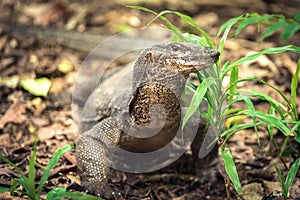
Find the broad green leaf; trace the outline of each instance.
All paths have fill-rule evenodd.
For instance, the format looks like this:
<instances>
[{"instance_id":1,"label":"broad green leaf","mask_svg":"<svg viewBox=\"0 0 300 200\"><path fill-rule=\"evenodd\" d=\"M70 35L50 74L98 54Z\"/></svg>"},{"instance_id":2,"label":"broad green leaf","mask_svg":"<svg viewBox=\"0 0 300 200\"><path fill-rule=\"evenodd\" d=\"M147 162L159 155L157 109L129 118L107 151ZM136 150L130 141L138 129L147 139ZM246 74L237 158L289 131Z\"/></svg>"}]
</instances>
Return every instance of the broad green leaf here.
<instances>
[{"instance_id":1,"label":"broad green leaf","mask_svg":"<svg viewBox=\"0 0 300 200\"><path fill-rule=\"evenodd\" d=\"M281 20L279 22L272 25L268 26L261 36L260 37L259 41L261 42L267 37L271 35L278 30L283 27L285 27L283 26L287 23L285 21Z\"/></svg>"},{"instance_id":2,"label":"broad green leaf","mask_svg":"<svg viewBox=\"0 0 300 200\"><path fill-rule=\"evenodd\" d=\"M242 191L240 182L237 171L235 164L233 160L233 158L229 150L222 150L222 157L225 167L226 172L228 175L231 181L232 182L237 193L240 195L242 194Z\"/></svg>"},{"instance_id":3,"label":"broad green leaf","mask_svg":"<svg viewBox=\"0 0 300 200\"><path fill-rule=\"evenodd\" d=\"M10 190L10 188L2 186L0 186L0 193L5 192L11 191Z\"/></svg>"},{"instance_id":4,"label":"broad green leaf","mask_svg":"<svg viewBox=\"0 0 300 200\"><path fill-rule=\"evenodd\" d=\"M286 24L282 33L282 38L285 42L287 40L296 34L296 31L297 33L300 29L300 24L292 23L288 24Z\"/></svg>"},{"instance_id":5,"label":"broad green leaf","mask_svg":"<svg viewBox=\"0 0 300 200\"><path fill-rule=\"evenodd\" d=\"M185 115L183 119L183 124L182 128L183 128L188 120L196 111L199 107L200 103L201 103L204 96L206 92L208 87L212 84L213 80L213 78L206 78L208 79L204 79L202 83L198 86L194 95L189 106Z\"/></svg>"},{"instance_id":6,"label":"broad green leaf","mask_svg":"<svg viewBox=\"0 0 300 200\"><path fill-rule=\"evenodd\" d=\"M47 96L49 90L51 86L51 82L48 78L44 77L36 79L32 79L28 78L21 80L21 86L30 93L36 96Z\"/></svg>"},{"instance_id":7,"label":"broad green leaf","mask_svg":"<svg viewBox=\"0 0 300 200\"><path fill-rule=\"evenodd\" d=\"M48 178L50 173L50 171L57 163L60 157L66 152L75 147L74 146L73 144L68 144L62 148L57 150L54 155L50 160L44 171L44 172L39 182L38 191L38 196L40 196L42 191L42 188L45 182Z\"/></svg>"},{"instance_id":8,"label":"broad green leaf","mask_svg":"<svg viewBox=\"0 0 300 200\"><path fill-rule=\"evenodd\" d=\"M294 15L294 19L299 22L300 22L300 12L299 12Z\"/></svg>"},{"instance_id":9,"label":"broad green leaf","mask_svg":"<svg viewBox=\"0 0 300 200\"><path fill-rule=\"evenodd\" d=\"M102 198L95 197L90 195L78 192L68 192L67 193L66 188L54 188L56 189L52 189L47 195L47 200L60 200L66 198L70 198L74 200L101 200Z\"/></svg>"}]
</instances>

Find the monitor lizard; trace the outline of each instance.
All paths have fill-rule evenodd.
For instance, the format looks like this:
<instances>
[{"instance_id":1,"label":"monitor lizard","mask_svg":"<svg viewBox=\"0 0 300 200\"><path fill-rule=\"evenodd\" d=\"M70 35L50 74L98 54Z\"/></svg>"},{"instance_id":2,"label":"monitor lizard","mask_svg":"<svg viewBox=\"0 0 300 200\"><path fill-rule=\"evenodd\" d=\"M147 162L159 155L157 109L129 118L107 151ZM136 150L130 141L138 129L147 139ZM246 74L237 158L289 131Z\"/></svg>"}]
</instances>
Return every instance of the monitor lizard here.
<instances>
[{"instance_id":1,"label":"monitor lizard","mask_svg":"<svg viewBox=\"0 0 300 200\"><path fill-rule=\"evenodd\" d=\"M114 151L117 146L126 150L139 153L154 151L169 143L180 127L181 114L180 105L180 96L184 89L189 74L211 66L218 60L219 52L213 49L189 43L182 43L170 42L152 46L145 49L140 53L135 62L133 68L132 81L118 92L113 91L113 86L121 75L129 71L130 66L121 69L100 83L86 102L82 110L80 126L80 135L77 142L76 151L77 163L82 184L89 192L104 197L111 198L112 192L108 184L108 169L107 165L109 155ZM143 138L132 136L144 132L153 130L158 127L162 127L155 136ZM164 109L151 110L155 105L159 105ZM198 133L202 139L205 134L202 128Z\"/></svg>"},{"instance_id":2,"label":"monitor lizard","mask_svg":"<svg viewBox=\"0 0 300 200\"><path fill-rule=\"evenodd\" d=\"M215 50L198 46L188 43L178 43L170 42L144 49L138 56L134 64L126 67L120 67L112 73L108 71L102 80L96 88L88 82L84 84L91 87L76 87L77 91L77 95L73 96L79 100L72 102L76 104L81 108L78 121L80 134L76 147L76 154L79 172L83 186L91 193L108 198L112 197L112 191L108 184L107 168L107 153L114 150L115 145L130 151L137 152L146 152L153 151L167 144L174 136L176 132L180 127L180 95L184 88L186 80L190 74L213 65L218 59L219 53ZM68 47L87 52L94 48L97 43L106 39L108 37L100 35L53 30L22 26L8 26L11 31L29 35L37 35L43 40L54 40ZM128 131L135 134L151 124L150 129L155 129L155 126L161 126L161 117L162 113L157 110L156 116L151 115L150 108L157 103L162 106L167 117L165 123L159 133L153 137L145 138L138 138L128 134ZM122 87L123 92L117 93L108 85L114 85L116 81L126 73L130 72L133 69L133 80ZM192 148L193 153L197 154L204 137L205 133L202 125L198 131L196 150ZM101 54L104 59L113 56L114 51L108 51L107 54ZM125 38L125 42L129 42L131 46L135 40ZM118 45L113 44L112 46L117 52ZM141 38L141 42L145 41L145 38Z\"/></svg>"}]
</instances>

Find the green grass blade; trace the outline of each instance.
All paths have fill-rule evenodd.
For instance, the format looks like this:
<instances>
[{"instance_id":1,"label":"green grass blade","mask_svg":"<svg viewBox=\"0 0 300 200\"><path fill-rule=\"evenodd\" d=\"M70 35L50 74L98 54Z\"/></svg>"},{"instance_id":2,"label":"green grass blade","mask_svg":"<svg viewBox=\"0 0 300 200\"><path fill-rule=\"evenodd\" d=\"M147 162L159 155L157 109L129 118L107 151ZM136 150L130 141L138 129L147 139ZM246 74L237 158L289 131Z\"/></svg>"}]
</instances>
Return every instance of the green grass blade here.
<instances>
[{"instance_id":1,"label":"green grass blade","mask_svg":"<svg viewBox=\"0 0 300 200\"><path fill-rule=\"evenodd\" d=\"M272 141L274 137L274 126L272 126L268 124L267 126L268 134L269 132L270 141ZM275 114L276 112L274 111L276 111L274 107L272 105L269 110L269 114L275 117L276 115Z\"/></svg>"},{"instance_id":2,"label":"green grass blade","mask_svg":"<svg viewBox=\"0 0 300 200\"><path fill-rule=\"evenodd\" d=\"M238 66L234 67L233 67L230 74L230 85L232 85L232 87L230 87L229 92L230 96L229 97L229 101L230 103L233 99L233 94L236 93L237 84L232 84L235 83L238 81L238 75L239 69L238 71Z\"/></svg>"},{"instance_id":3,"label":"green grass blade","mask_svg":"<svg viewBox=\"0 0 300 200\"><path fill-rule=\"evenodd\" d=\"M246 14L233 18L229 19L228 21L221 25L217 34L218 38L220 36L222 32L226 32L226 28L227 29L231 27L241 20L248 16L250 14Z\"/></svg>"},{"instance_id":4,"label":"green grass blade","mask_svg":"<svg viewBox=\"0 0 300 200\"><path fill-rule=\"evenodd\" d=\"M283 194L287 194L287 188L285 187L284 178L283 174L282 174L276 164L277 163L273 163L274 166L280 182L283 192Z\"/></svg>"},{"instance_id":5,"label":"green grass blade","mask_svg":"<svg viewBox=\"0 0 300 200\"><path fill-rule=\"evenodd\" d=\"M245 15L241 15L241 16L234 18L233 18L229 20L221 26L217 34L218 38L223 31L225 31L224 32L220 41L220 44L218 50L220 54L219 60L217 64L217 66L221 66L222 57L223 53L224 46L228 36L230 29L231 31L232 26L236 24L238 22L245 17ZM222 76L223 78L223 75Z\"/></svg>"},{"instance_id":6,"label":"green grass blade","mask_svg":"<svg viewBox=\"0 0 300 200\"><path fill-rule=\"evenodd\" d=\"M268 37L281 28L283 28L286 23L284 20L279 20L279 22L269 26L269 27L266 28L266 29L260 37L259 40L259 42L261 42L267 37Z\"/></svg>"},{"instance_id":7,"label":"green grass blade","mask_svg":"<svg viewBox=\"0 0 300 200\"><path fill-rule=\"evenodd\" d=\"M285 182L285 186L287 189L288 191L291 186L293 182L295 177L296 177L300 164L300 158L298 158L293 164L290 168L287 176Z\"/></svg>"},{"instance_id":8,"label":"green grass blade","mask_svg":"<svg viewBox=\"0 0 300 200\"><path fill-rule=\"evenodd\" d=\"M284 93L275 87L269 84L262 80L258 79L254 80L260 83L264 84L276 91L283 99L289 108L292 110L292 106L290 102L287 98ZM294 116L291 117L294 118Z\"/></svg>"},{"instance_id":9,"label":"green grass blade","mask_svg":"<svg viewBox=\"0 0 300 200\"><path fill-rule=\"evenodd\" d=\"M163 10L165 11L161 11L160 13L150 12L153 14L155 13L156 17L149 22L146 26L146 27L153 23L156 20L160 18L162 20L166 22L171 30L176 33L181 33L181 31L175 26L165 17L163 16L166 14L170 14L174 12L169 10ZM148 8L147 10L149 10Z\"/></svg>"},{"instance_id":10,"label":"green grass blade","mask_svg":"<svg viewBox=\"0 0 300 200\"><path fill-rule=\"evenodd\" d=\"M211 48L215 48L215 46L213 42L206 32L198 26L196 22L189 16L186 15L179 12L172 12L174 13L180 17L189 24L198 30L201 34L206 40Z\"/></svg>"},{"instance_id":11,"label":"green grass blade","mask_svg":"<svg viewBox=\"0 0 300 200\"><path fill-rule=\"evenodd\" d=\"M225 167L226 172L228 175L231 181L232 182L237 193L240 195L242 194L242 191L240 182L237 171L235 164L233 160L233 158L229 150L222 150L222 157Z\"/></svg>"},{"instance_id":12,"label":"green grass blade","mask_svg":"<svg viewBox=\"0 0 300 200\"><path fill-rule=\"evenodd\" d=\"M243 63L247 61L253 60L257 58L262 55L267 54L275 54L282 53L287 51L291 51L300 54L300 47L295 46L291 45L289 45L285 46L272 48L268 48L261 51L248 56L246 56L229 65L226 69L226 71L225 72L223 68L222 71L222 77L232 68Z\"/></svg>"},{"instance_id":13,"label":"green grass blade","mask_svg":"<svg viewBox=\"0 0 300 200\"><path fill-rule=\"evenodd\" d=\"M10 191L10 195L13 196L13 194L16 190L17 188L20 184L20 179L13 179L11 183Z\"/></svg>"},{"instance_id":14,"label":"green grass blade","mask_svg":"<svg viewBox=\"0 0 300 200\"><path fill-rule=\"evenodd\" d=\"M254 128L255 126L255 131L257 131L256 122L256 111L254 105L250 99L249 96L240 94L241 93L236 94L237 98L238 96L238 100L243 100L248 108L249 113L253 120L253 124L255 125Z\"/></svg>"},{"instance_id":15,"label":"green grass blade","mask_svg":"<svg viewBox=\"0 0 300 200\"><path fill-rule=\"evenodd\" d=\"M33 185L34 188L35 186L35 181L36 171L35 167L36 157L36 148L38 140L38 136L36 135L35 134L35 138L32 150L31 155L29 162L29 167L28 178L28 182ZM35 188L34 189L35 191Z\"/></svg>"},{"instance_id":16,"label":"green grass blade","mask_svg":"<svg viewBox=\"0 0 300 200\"><path fill-rule=\"evenodd\" d=\"M183 35L182 35L185 39L186 42L196 44L200 46L204 46L209 47L209 45L206 39L203 37L198 36L193 34L187 33L183 33ZM174 38L174 37L170 40L176 42L181 42L181 40L177 38Z\"/></svg>"},{"instance_id":17,"label":"green grass blade","mask_svg":"<svg viewBox=\"0 0 300 200\"><path fill-rule=\"evenodd\" d=\"M198 86L194 95L189 106L185 115L183 119L183 124L182 128L183 128L188 120L196 111L199 107L200 103L201 103L204 96L209 86L212 84L213 80L212 78L206 78L208 79L204 79L202 83Z\"/></svg>"},{"instance_id":18,"label":"green grass blade","mask_svg":"<svg viewBox=\"0 0 300 200\"><path fill-rule=\"evenodd\" d=\"M40 195L36 194L35 182L33 182L26 177L27 178L20 178L20 183L24 188L26 192L26 193L31 200L39 200Z\"/></svg>"},{"instance_id":19,"label":"green grass blade","mask_svg":"<svg viewBox=\"0 0 300 200\"><path fill-rule=\"evenodd\" d=\"M249 16L248 18L244 18L238 26L237 29L234 34L235 37L243 30L248 26L252 24L257 23L261 20L259 15L256 17Z\"/></svg>"},{"instance_id":20,"label":"green grass blade","mask_svg":"<svg viewBox=\"0 0 300 200\"><path fill-rule=\"evenodd\" d=\"M66 152L75 147L74 146L73 144L68 144L62 148L56 151L56 152L52 158L50 160L47 166L44 171L43 175L39 181L38 192L39 197L42 191L43 186L45 182L48 178L50 173L50 171L57 163L60 157Z\"/></svg>"},{"instance_id":21,"label":"green grass blade","mask_svg":"<svg viewBox=\"0 0 300 200\"><path fill-rule=\"evenodd\" d=\"M294 117L293 117L295 120L298 119L297 106L296 102L297 98L297 92L298 84L299 80L298 80L300 68L300 59L298 59L296 70L294 74L293 75L291 83L291 102L292 110L294 114Z\"/></svg>"},{"instance_id":22,"label":"green grass blade","mask_svg":"<svg viewBox=\"0 0 300 200\"><path fill-rule=\"evenodd\" d=\"M167 23L168 27L181 41L185 41L183 35L182 37L182 32L175 26L165 17L162 15L170 13L174 13L173 11L165 10L159 13L157 13L147 8L140 6L128 6L129 8L138 9L143 11L148 12L156 16L154 19L149 22L146 26L147 26L157 19L159 18L165 22Z\"/></svg>"},{"instance_id":23,"label":"green grass blade","mask_svg":"<svg viewBox=\"0 0 300 200\"><path fill-rule=\"evenodd\" d=\"M275 110L279 113L282 119L284 119L284 113L286 113L287 109L283 103L277 101L271 97L266 94L262 92L251 89L244 88L246 89L240 89L246 91L247 91L251 93L250 95L258 98L262 100L268 101Z\"/></svg>"},{"instance_id":24,"label":"green grass blade","mask_svg":"<svg viewBox=\"0 0 300 200\"><path fill-rule=\"evenodd\" d=\"M225 78L223 77L227 74L223 74L222 72L226 72L226 73L230 71L232 68L232 66L229 70L229 66L231 66L231 63L228 61L226 61L223 65L221 73L221 76L222 80ZM232 84L231 86L233 86Z\"/></svg>"},{"instance_id":25,"label":"green grass blade","mask_svg":"<svg viewBox=\"0 0 300 200\"><path fill-rule=\"evenodd\" d=\"M228 129L224 130L220 136L221 137L225 137L227 135L231 135L239 131L254 127L254 124L252 123L248 123L250 124L241 124L235 125L232 127ZM265 124L261 122L257 122L256 124L257 126Z\"/></svg>"},{"instance_id":26,"label":"green grass blade","mask_svg":"<svg viewBox=\"0 0 300 200\"><path fill-rule=\"evenodd\" d=\"M271 115L256 111L255 116L264 122L265 123L274 126L278 129L286 136L294 136L294 135L288 127L279 119L278 118Z\"/></svg>"},{"instance_id":27,"label":"green grass blade","mask_svg":"<svg viewBox=\"0 0 300 200\"><path fill-rule=\"evenodd\" d=\"M76 200L101 200L102 198L95 197L87 194L85 194L78 192L67 192L65 188L56 188L52 190L47 194L47 200L60 200L64 198L70 198Z\"/></svg>"},{"instance_id":28,"label":"green grass blade","mask_svg":"<svg viewBox=\"0 0 300 200\"><path fill-rule=\"evenodd\" d=\"M13 163L8 159L0 153L0 159L1 159L5 162L9 164L11 166L17 171L20 176L24 178L26 176L24 174L18 166Z\"/></svg>"}]
</instances>

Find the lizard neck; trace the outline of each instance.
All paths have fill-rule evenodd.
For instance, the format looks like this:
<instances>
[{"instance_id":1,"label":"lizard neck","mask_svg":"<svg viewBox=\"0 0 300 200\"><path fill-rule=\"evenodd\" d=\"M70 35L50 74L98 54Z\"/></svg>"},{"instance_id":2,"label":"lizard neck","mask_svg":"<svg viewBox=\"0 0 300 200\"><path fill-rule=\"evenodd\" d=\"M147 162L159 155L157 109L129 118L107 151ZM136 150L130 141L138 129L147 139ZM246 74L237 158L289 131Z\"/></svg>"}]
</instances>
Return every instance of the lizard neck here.
<instances>
[{"instance_id":1,"label":"lizard neck","mask_svg":"<svg viewBox=\"0 0 300 200\"><path fill-rule=\"evenodd\" d=\"M154 58L147 54L147 50L143 51L135 62L133 78L133 98L130 103L130 112L132 121L140 125L145 125L151 123L156 124L152 122L157 119L157 123L165 118L166 123L170 125L179 121L180 117L180 96L183 91L188 74L183 74L176 70L166 66L163 62ZM158 106L156 109L153 107Z\"/></svg>"},{"instance_id":2,"label":"lizard neck","mask_svg":"<svg viewBox=\"0 0 300 200\"><path fill-rule=\"evenodd\" d=\"M191 72L183 71L179 71L177 67L166 66L166 63L162 61L157 58L152 56L153 52L151 52L151 49L144 49L141 53L135 63L133 73L133 91L136 91L137 89L146 85L160 85L166 87L178 97L180 96L184 88L186 80Z\"/></svg>"}]
</instances>

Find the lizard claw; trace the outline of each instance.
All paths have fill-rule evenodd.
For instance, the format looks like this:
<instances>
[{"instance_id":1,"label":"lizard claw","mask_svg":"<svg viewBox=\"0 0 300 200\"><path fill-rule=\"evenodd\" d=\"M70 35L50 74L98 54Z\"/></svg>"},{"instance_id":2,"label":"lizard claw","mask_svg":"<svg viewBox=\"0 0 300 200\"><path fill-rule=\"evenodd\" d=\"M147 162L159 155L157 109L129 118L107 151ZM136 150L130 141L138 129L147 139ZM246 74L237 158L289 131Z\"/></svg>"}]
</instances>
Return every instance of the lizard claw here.
<instances>
[{"instance_id":1,"label":"lizard claw","mask_svg":"<svg viewBox=\"0 0 300 200\"><path fill-rule=\"evenodd\" d=\"M86 181L82 182L83 187L89 192L87 193L93 194L99 197L103 197L107 199L111 199L113 195L113 193L111 189L108 185L102 183L97 180L88 180L90 181Z\"/></svg>"},{"instance_id":2,"label":"lizard claw","mask_svg":"<svg viewBox=\"0 0 300 200\"><path fill-rule=\"evenodd\" d=\"M121 193L113 191L112 194L113 198L116 200L123 200L122 195L121 197Z\"/></svg>"}]
</instances>

